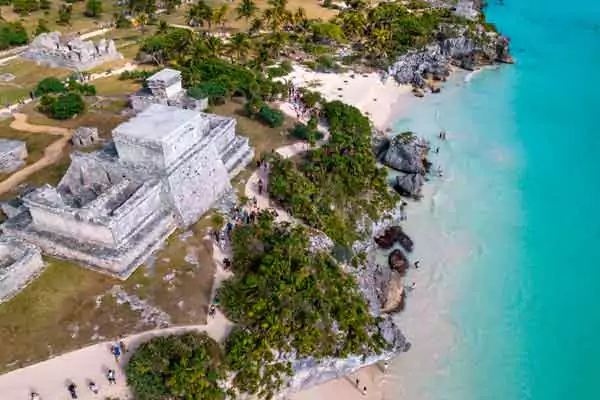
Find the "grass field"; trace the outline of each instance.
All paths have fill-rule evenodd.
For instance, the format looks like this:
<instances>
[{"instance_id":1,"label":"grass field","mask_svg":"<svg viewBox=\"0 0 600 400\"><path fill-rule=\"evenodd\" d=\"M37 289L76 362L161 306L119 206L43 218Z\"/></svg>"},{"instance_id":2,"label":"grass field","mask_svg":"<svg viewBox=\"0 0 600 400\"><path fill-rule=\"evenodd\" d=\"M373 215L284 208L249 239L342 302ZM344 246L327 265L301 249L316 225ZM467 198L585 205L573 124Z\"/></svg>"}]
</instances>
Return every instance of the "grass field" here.
<instances>
[{"instance_id":1,"label":"grass field","mask_svg":"<svg viewBox=\"0 0 600 400\"><path fill-rule=\"evenodd\" d=\"M34 62L20 59L10 60L6 65L0 65L0 74L9 73L15 75L15 79L9 82L0 82L0 106L3 107L8 103L12 103L21 98L28 98L30 92L35 86L37 82L47 77L53 76L64 78L70 75L71 71L59 68L51 68L44 66L38 65Z\"/></svg>"},{"instance_id":2,"label":"grass field","mask_svg":"<svg viewBox=\"0 0 600 400\"><path fill-rule=\"evenodd\" d=\"M158 315L168 315L172 325L201 324L206 322L206 314L214 276L214 265L212 259L212 248L203 239L203 224L199 223L191 229L192 235L184 240L177 237L172 238L167 246L152 258L156 261L139 269L126 283L66 262L53 259L46 259L48 266L41 276L10 301L0 305L0 369L1 373L100 341L118 338L124 335L155 328L154 321L141 318L141 309L134 310L129 303L118 304L110 291L117 285L129 296L136 296ZM185 261L188 254L194 254L196 265Z\"/></svg>"}]
</instances>

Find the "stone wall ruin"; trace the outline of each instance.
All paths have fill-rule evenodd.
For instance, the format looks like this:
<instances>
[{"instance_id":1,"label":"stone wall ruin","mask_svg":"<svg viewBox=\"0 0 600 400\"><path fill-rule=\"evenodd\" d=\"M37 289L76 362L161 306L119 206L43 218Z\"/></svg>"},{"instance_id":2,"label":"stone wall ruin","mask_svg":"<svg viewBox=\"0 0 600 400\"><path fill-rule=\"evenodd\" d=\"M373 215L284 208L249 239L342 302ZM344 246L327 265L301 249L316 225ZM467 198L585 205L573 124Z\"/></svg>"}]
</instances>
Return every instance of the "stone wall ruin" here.
<instances>
[{"instance_id":1,"label":"stone wall ruin","mask_svg":"<svg viewBox=\"0 0 600 400\"><path fill-rule=\"evenodd\" d=\"M13 140L0 139L0 173L9 173L14 171L19 168L24 164L28 154L25 142Z\"/></svg>"},{"instance_id":2,"label":"stone wall ruin","mask_svg":"<svg viewBox=\"0 0 600 400\"><path fill-rule=\"evenodd\" d=\"M14 296L36 277L41 273L45 266L41 257L40 249L33 245L17 239L4 236L0 236L0 303L8 300Z\"/></svg>"},{"instance_id":3,"label":"stone wall ruin","mask_svg":"<svg viewBox=\"0 0 600 400\"><path fill-rule=\"evenodd\" d=\"M249 163L255 155L247 139L235 134L235 119L155 104L113 130L113 141L100 151L85 153L76 152L71 155L71 165L57 187L45 185L22 197L23 207L11 208L12 215L2 227L5 233L21 238L37 245L46 253L58 257L77 261L88 267L125 280L176 228L191 225L231 188L230 179Z\"/></svg>"},{"instance_id":4,"label":"stone wall ruin","mask_svg":"<svg viewBox=\"0 0 600 400\"><path fill-rule=\"evenodd\" d=\"M83 71L91 69L107 62L122 59L123 57L117 50L116 46L113 40L100 39L96 44L91 41L85 41L78 37L74 37L62 36L60 32L50 32L48 33L42 33L33 40L21 57L46 65L53 68L66 68Z\"/></svg>"}]
</instances>

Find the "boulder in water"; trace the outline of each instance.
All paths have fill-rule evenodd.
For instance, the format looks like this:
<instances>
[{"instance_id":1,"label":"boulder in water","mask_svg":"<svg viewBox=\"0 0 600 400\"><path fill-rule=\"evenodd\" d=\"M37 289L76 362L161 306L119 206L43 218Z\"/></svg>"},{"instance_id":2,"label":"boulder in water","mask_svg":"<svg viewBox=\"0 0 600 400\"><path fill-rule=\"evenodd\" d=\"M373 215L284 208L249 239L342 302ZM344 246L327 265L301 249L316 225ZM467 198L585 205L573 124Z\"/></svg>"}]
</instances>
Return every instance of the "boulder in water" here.
<instances>
[{"instance_id":1,"label":"boulder in water","mask_svg":"<svg viewBox=\"0 0 600 400\"><path fill-rule=\"evenodd\" d=\"M408 268L408 261L401 250L397 249L391 252L388 258L388 261L390 268L398 272L402 276L404 276Z\"/></svg>"},{"instance_id":2,"label":"boulder in water","mask_svg":"<svg viewBox=\"0 0 600 400\"><path fill-rule=\"evenodd\" d=\"M412 252L414 244L411 238L403 232L402 228L398 225L394 225L389 227L380 235L374 238L375 242L383 249L390 249L395 243L399 242L403 249L408 252Z\"/></svg>"}]
</instances>

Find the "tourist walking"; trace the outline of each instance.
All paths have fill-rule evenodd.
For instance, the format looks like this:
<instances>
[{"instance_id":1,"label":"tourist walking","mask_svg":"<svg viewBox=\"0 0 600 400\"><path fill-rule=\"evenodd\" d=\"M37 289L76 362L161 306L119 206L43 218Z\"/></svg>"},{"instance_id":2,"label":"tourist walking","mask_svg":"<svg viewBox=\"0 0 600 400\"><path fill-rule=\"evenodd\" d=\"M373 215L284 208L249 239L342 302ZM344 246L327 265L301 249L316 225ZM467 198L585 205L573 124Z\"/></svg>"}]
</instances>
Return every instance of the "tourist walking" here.
<instances>
[{"instance_id":1,"label":"tourist walking","mask_svg":"<svg viewBox=\"0 0 600 400\"><path fill-rule=\"evenodd\" d=\"M116 375L114 370L113 369L109 369L107 372L107 379L110 385L111 384L116 384Z\"/></svg>"},{"instance_id":2,"label":"tourist walking","mask_svg":"<svg viewBox=\"0 0 600 400\"><path fill-rule=\"evenodd\" d=\"M120 348L122 353L127 353L128 351L126 347L126 345L124 341L120 341L119 344Z\"/></svg>"},{"instance_id":3,"label":"tourist walking","mask_svg":"<svg viewBox=\"0 0 600 400\"><path fill-rule=\"evenodd\" d=\"M262 179L259 179L258 184L258 194L261 195L262 195L263 187L263 183Z\"/></svg>"},{"instance_id":4,"label":"tourist walking","mask_svg":"<svg viewBox=\"0 0 600 400\"><path fill-rule=\"evenodd\" d=\"M367 395L367 388L365 385L362 390L362 395L365 396Z\"/></svg>"},{"instance_id":5,"label":"tourist walking","mask_svg":"<svg viewBox=\"0 0 600 400\"><path fill-rule=\"evenodd\" d=\"M112 354L114 355L116 363L117 362L119 362L121 354L121 350L119 344L117 344L112 346Z\"/></svg>"},{"instance_id":6,"label":"tourist walking","mask_svg":"<svg viewBox=\"0 0 600 400\"><path fill-rule=\"evenodd\" d=\"M99 393L99 389L95 382L91 381L88 383L88 387L92 393L97 394Z\"/></svg>"},{"instance_id":7,"label":"tourist walking","mask_svg":"<svg viewBox=\"0 0 600 400\"><path fill-rule=\"evenodd\" d=\"M32 400L40 400L40 397L38 393L34 392L32 392L30 398Z\"/></svg>"}]
</instances>

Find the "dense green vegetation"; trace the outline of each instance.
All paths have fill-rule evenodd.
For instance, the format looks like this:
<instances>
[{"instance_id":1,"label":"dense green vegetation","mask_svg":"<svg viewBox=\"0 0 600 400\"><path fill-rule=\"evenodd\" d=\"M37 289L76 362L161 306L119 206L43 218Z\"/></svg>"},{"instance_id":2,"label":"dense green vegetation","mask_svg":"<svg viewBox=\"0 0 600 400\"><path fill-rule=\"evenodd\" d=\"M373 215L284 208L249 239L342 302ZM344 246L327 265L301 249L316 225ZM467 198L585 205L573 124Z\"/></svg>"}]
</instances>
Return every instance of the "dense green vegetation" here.
<instances>
[{"instance_id":1,"label":"dense green vegetation","mask_svg":"<svg viewBox=\"0 0 600 400\"><path fill-rule=\"evenodd\" d=\"M204 333L192 332L179 335L173 335L165 337L156 337L142 344L136 351L126 366L127 382L137 400L201 399L210 400L219 400L225 398L225 392L218 384L224 377L224 370L221 363L221 350L218 344Z\"/></svg>"},{"instance_id":2,"label":"dense green vegetation","mask_svg":"<svg viewBox=\"0 0 600 400\"><path fill-rule=\"evenodd\" d=\"M343 357L351 355L369 355L388 346L379 333L376 318L372 317L353 277L345 273L334 259L327 253L308 253L309 237L306 227L275 223L272 213L264 211L258 214L257 223L237 226L232 233L233 277L223 283L218 294L223 312L237 326L224 343L222 351L215 342L198 333L156 338L142 345L133 356L126 369L129 384L138 400L173 399L221 399L225 393L219 384L227 377L232 379L232 391L228 394L234 398L246 392L267 399L281 389L285 378L292 373L289 357Z\"/></svg>"},{"instance_id":3,"label":"dense green vegetation","mask_svg":"<svg viewBox=\"0 0 600 400\"><path fill-rule=\"evenodd\" d=\"M322 147L309 152L299 161L275 157L272 163L270 174L269 194L295 217L305 221L308 225L320 229L340 245L348 246L357 238L356 225L365 214L376 220L382 210L391 208L397 198L387 188L385 172L377 167L371 146L371 128L369 120L358 109L338 101L323 104L320 111L329 126L331 137Z\"/></svg>"},{"instance_id":4,"label":"dense green vegetation","mask_svg":"<svg viewBox=\"0 0 600 400\"><path fill-rule=\"evenodd\" d=\"M28 36L26 30L20 22L3 22L0 18L0 50L4 50L11 47L24 45L28 43Z\"/></svg>"},{"instance_id":5,"label":"dense green vegetation","mask_svg":"<svg viewBox=\"0 0 600 400\"><path fill-rule=\"evenodd\" d=\"M38 108L39 110L52 118L61 120L70 118L76 115L79 115L85 112L86 106L85 101L82 96L92 96L96 94L96 90L95 86L85 83L81 83L73 79L62 81L55 77L49 77L39 81L33 92L36 96L41 96L40 102Z\"/></svg>"},{"instance_id":6,"label":"dense green vegetation","mask_svg":"<svg viewBox=\"0 0 600 400\"><path fill-rule=\"evenodd\" d=\"M273 216L267 212L262 212L257 224L240 226L234 230L232 251L234 277L224 283L219 292L222 306L227 317L238 325L239 330L226 341L225 362L231 370L237 372L234 380L235 388L240 392L258 393L262 397L268 397L280 387L283 377L290 372L288 363L278 359L277 355L295 351L299 357L347 356L351 354L368 354L381 349L383 344L364 300L359 292L353 277L344 273L334 259L325 253L311 254L307 252L309 238L305 228L298 226L278 225L273 222Z\"/></svg>"}]
</instances>

